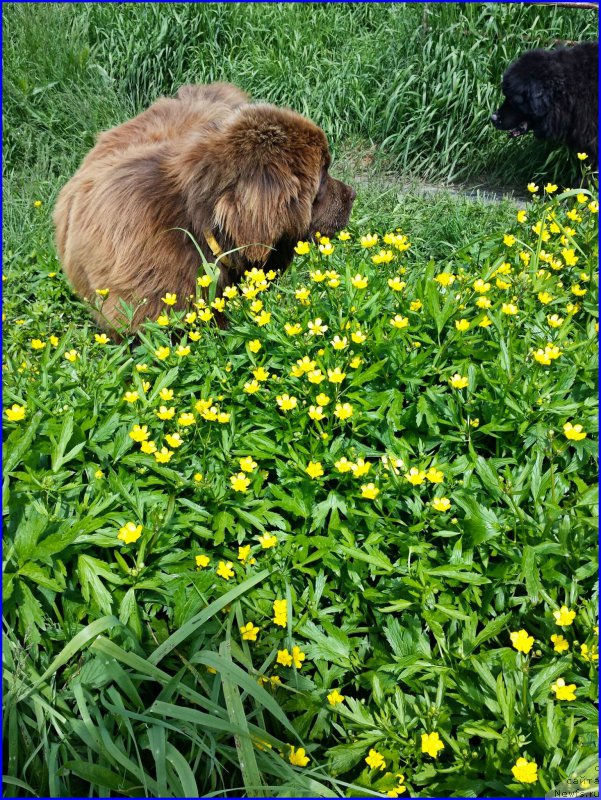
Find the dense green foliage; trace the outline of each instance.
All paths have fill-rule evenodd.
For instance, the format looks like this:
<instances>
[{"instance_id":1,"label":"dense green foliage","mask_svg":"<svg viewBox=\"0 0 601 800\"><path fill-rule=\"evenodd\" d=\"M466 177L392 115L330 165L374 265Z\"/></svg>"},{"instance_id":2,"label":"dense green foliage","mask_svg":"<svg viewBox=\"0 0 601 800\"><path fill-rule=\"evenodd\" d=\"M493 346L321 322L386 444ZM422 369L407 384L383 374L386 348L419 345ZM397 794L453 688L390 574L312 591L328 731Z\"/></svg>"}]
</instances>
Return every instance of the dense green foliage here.
<instances>
[{"instance_id":1,"label":"dense green foliage","mask_svg":"<svg viewBox=\"0 0 601 800\"><path fill-rule=\"evenodd\" d=\"M64 281L52 247L50 213L56 193L101 128L117 122L183 81L234 77L254 94L305 111L326 127L340 154L397 133L391 104L400 64L411 77L405 135L386 144L401 170L442 177L493 167L499 156L516 181L541 145L510 145L485 126L504 62L528 46L591 34L587 12L486 5L462 6L96 6L5 6L4 483L4 779L6 796L404 796L537 796L568 779L594 779L597 749L597 256L597 191L538 189L524 210L454 198L405 196L377 178L359 191L347 238L307 245L283 279L253 274L227 302L228 331L211 326L212 265L198 264L208 293L189 317L169 309L135 341L107 343ZM421 127L454 76L460 75L450 122ZM534 783L511 771L520 757L537 766ZM436 733L443 748L435 756L423 751L423 735ZM461 106L461 87L469 85L470 106ZM549 170L566 168L559 155Z\"/></svg>"}]
</instances>

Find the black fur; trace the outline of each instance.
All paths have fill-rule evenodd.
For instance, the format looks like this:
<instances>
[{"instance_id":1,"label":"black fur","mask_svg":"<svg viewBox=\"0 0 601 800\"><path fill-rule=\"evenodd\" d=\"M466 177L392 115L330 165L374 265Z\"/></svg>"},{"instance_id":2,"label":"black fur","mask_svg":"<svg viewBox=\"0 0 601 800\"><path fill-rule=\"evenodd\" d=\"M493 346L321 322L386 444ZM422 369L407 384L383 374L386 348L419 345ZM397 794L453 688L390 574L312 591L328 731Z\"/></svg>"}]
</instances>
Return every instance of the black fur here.
<instances>
[{"instance_id":1,"label":"black fur","mask_svg":"<svg viewBox=\"0 0 601 800\"><path fill-rule=\"evenodd\" d=\"M502 88L506 100L492 116L492 122L499 130L508 130L511 136L518 136L531 130L538 139L548 139L566 145L575 151L588 153L592 167L597 170L598 158L598 42L585 42L574 46L550 50L539 49L526 52L509 66L503 77Z\"/></svg>"}]
</instances>

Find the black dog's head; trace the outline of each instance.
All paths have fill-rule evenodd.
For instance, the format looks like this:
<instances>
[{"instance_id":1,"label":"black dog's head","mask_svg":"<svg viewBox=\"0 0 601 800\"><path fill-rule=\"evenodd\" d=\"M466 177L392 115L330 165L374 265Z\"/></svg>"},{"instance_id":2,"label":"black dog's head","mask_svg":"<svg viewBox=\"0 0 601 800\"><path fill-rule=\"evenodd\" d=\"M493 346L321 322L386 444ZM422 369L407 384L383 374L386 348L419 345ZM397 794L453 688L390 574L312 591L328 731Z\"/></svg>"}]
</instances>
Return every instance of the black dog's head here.
<instances>
[{"instance_id":1,"label":"black dog's head","mask_svg":"<svg viewBox=\"0 0 601 800\"><path fill-rule=\"evenodd\" d=\"M500 130L507 130L514 138L530 131L538 138L552 137L552 111L561 92L561 81L556 73L552 51L534 50L524 54L508 68L503 77L502 88L505 100L498 110L491 115L491 122Z\"/></svg>"}]
</instances>

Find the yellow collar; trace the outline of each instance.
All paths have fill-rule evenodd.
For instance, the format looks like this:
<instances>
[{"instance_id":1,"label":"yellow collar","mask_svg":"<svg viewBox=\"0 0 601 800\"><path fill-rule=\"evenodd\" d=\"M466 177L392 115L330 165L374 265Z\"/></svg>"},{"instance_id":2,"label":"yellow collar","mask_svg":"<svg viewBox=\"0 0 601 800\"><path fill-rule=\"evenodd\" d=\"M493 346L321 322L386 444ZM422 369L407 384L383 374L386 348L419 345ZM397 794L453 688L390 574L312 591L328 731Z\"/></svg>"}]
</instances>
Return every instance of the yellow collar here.
<instances>
[{"instance_id":1,"label":"yellow collar","mask_svg":"<svg viewBox=\"0 0 601 800\"><path fill-rule=\"evenodd\" d=\"M217 260L227 268L232 266L230 259L225 255L223 255L223 251L215 238L208 228L203 231L204 238L217 262Z\"/></svg>"}]
</instances>

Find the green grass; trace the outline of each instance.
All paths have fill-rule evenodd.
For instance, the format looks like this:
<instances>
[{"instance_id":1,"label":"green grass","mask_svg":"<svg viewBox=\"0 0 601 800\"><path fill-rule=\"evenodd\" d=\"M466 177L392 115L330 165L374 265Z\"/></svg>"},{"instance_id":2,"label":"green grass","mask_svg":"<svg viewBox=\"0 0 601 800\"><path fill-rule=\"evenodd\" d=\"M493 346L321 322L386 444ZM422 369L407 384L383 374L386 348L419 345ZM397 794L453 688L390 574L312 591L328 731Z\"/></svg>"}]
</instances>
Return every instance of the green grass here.
<instances>
[{"instance_id":1,"label":"green grass","mask_svg":"<svg viewBox=\"0 0 601 800\"><path fill-rule=\"evenodd\" d=\"M4 262L4 788L6 796L377 796L392 789L401 773L411 796L540 796L566 779L595 777L597 742L597 449L597 215L589 193L538 194L519 223L513 202L489 203L443 194L425 198L410 181L487 177L521 186L540 171L565 175L565 153L547 161L543 144L507 142L486 125L504 65L526 47L593 35L592 13L546 7L335 5L114 6L4 6L5 121ZM327 257L314 245L260 298L272 318L260 326L250 300L232 299L227 332L168 311L170 325L148 324L139 342L99 343L87 308L73 297L54 254L50 213L57 192L102 128L118 122L183 81L233 78L256 96L295 107L324 125L338 156L339 173L349 179L363 158L377 157L359 191L349 227L351 238ZM135 425L145 425L159 448L177 430L184 441L163 464L129 436ZM307 355L326 374L338 365L347 374L342 383L313 383L290 372ZM538 765L537 783L519 783L510 770L520 756ZM231 480L247 455L255 461L246 492L234 491ZM421 735L436 731L445 747L435 759L421 751ZM512 647L510 633L525 629L535 640L527 655ZM577 688L574 701L555 699L551 687L560 677ZM259 365L271 373L254 395L243 390ZM384 244L383 235L400 229L410 240L407 250ZM332 398L317 422L307 415L321 390ZM477 307L476 280L489 281L490 310ZM117 537L127 522L142 526L140 538L127 545ZM552 613L565 605L577 613L571 626L558 627ZM364 476L337 467L342 458L372 464ZM295 667L278 664L278 650L306 654ZM564 434L564 423L582 424L587 438L572 441ZM197 401L209 399L230 417L214 420ZM386 760L386 770L368 768L365 759L373 748ZM410 468L420 469L443 482L408 482ZM560 351L546 366L533 356L551 343ZM324 336L309 336L307 324L319 317L328 328ZM275 599L286 602L286 625L274 624ZM290 764L291 745L307 752L307 766ZM345 421L333 414L337 403L350 403L354 414ZM371 256L381 248L391 250L392 262L375 265ZM244 640L240 628L250 622L260 630L256 641ZM276 397L295 395L297 407L284 413ZM160 404L178 409L172 421L156 417ZM316 270L337 270L339 279L316 282ZM550 636L563 634L568 649L556 653ZM359 237L379 233L377 247L363 248ZM218 575L219 561L233 562L229 580ZM305 469L319 461L324 475L311 479ZM547 227L548 242L531 229L541 219ZM326 698L335 688L346 698L333 707ZM11 406L23 406L24 419L8 420ZM456 277L447 288L435 279L443 271ZM431 502L444 496L451 507L438 512ZM450 385L456 372L468 380L464 389ZM304 331L288 336L284 326L297 321ZM373 500L360 489L371 482L379 491ZM310 289L310 306L296 297L302 287ZM367 288L352 285L356 273L367 276ZM176 423L182 413L193 413L194 425ZM266 534L277 537L273 548L258 542ZM159 346L170 347L166 361L154 355ZM367 335L364 344L351 341L358 328ZM517 315L503 313L504 302L518 306ZM394 164L404 187L390 183ZM244 563L238 547L251 545ZM334 336L349 342L337 351Z\"/></svg>"}]
</instances>

